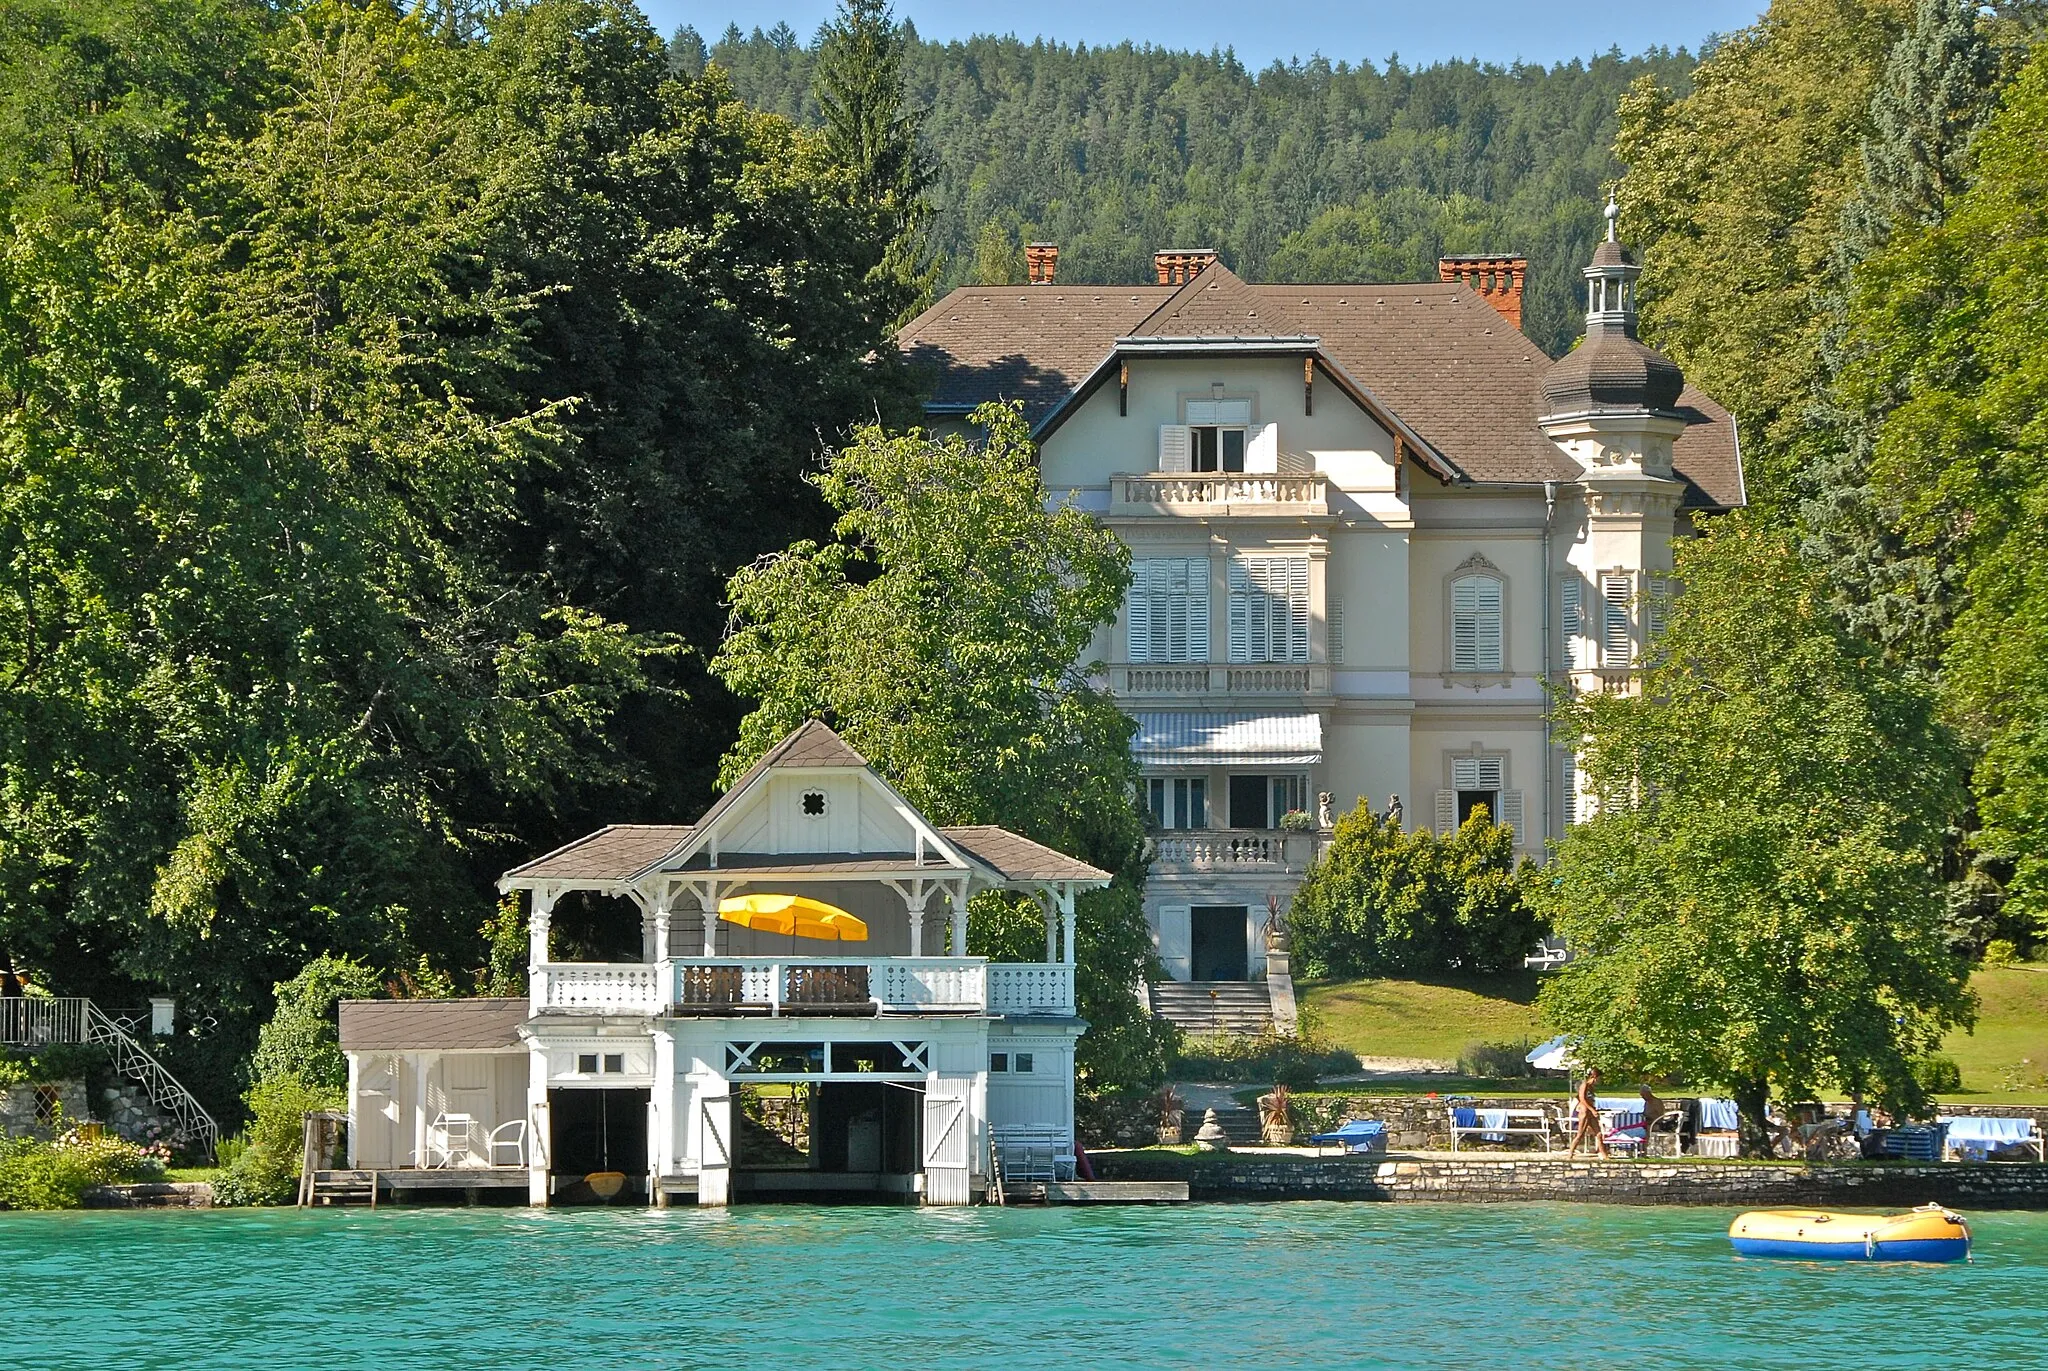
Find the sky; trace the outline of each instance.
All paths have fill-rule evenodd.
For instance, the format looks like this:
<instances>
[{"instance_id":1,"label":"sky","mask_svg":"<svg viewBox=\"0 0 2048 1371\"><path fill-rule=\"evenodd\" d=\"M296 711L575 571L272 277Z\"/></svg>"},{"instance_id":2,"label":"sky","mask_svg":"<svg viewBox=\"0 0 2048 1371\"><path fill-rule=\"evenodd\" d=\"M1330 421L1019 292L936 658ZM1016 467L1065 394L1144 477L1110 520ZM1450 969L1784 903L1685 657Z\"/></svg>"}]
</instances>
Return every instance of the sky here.
<instances>
[{"instance_id":1,"label":"sky","mask_svg":"<svg viewBox=\"0 0 2048 1371\"><path fill-rule=\"evenodd\" d=\"M1292 0L1291 4L1263 0L1076 0L894 0L897 17L910 19L924 38L942 40L990 32L1109 46L1125 40L1182 49L1234 48L1240 60L1252 67L1319 52L1329 59L1381 63L1394 52L1410 65L1452 58L1475 58L1504 64L1519 60L1549 64L1616 48L1631 55L1655 44L1696 50L1706 35L1745 27L1761 13L1765 0L1633 0L1462 0L1454 5L1413 0ZM787 21L806 43L835 7L834 0L639 0L664 35L687 22L711 42L732 22L747 30Z\"/></svg>"}]
</instances>

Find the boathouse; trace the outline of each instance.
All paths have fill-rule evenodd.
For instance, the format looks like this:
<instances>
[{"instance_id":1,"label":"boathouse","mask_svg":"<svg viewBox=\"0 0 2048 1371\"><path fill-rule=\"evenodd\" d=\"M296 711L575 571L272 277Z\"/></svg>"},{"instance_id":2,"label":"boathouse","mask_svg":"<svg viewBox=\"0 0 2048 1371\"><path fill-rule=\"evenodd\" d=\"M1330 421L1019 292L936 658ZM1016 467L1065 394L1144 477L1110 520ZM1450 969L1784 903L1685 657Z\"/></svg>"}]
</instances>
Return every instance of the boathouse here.
<instances>
[{"instance_id":1,"label":"boathouse","mask_svg":"<svg viewBox=\"0 0 2048 1371\"><path fill-rule=\"evenodd\" d=\"M527 895L531 977L528 998L345 1002L340 1041L350 1063L348 1164L394 1189L523 1186L532 1205L604 1198L722 1205L745 1199L870 1196L959 1205L983 1195L999 1130L1072 1151L1075 1043L1086 1029L1074 1004L1076 894L1109 883L1108 873L998 827L933 825L826 724L812 720L782 740L692 826L611 825L505 873L499 888ZM1011 964L969 954L969 901L991 890L1035 903L1044 920L1044 961ZM591 961L558 955L557 939L587 951L605 940L633 942L638 955Z\"/></svg>"}]
</instances>

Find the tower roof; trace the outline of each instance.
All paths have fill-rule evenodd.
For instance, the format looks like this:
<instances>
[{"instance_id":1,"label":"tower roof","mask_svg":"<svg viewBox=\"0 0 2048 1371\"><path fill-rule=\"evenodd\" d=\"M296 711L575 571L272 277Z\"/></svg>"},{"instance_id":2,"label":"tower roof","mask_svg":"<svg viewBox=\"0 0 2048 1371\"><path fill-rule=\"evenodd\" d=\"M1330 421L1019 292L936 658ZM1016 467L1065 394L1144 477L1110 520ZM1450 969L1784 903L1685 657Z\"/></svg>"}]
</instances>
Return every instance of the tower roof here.
<instances>
[{"instance_id":1,"label":"tower roof","mask_svg":"<svg viewBox=\"0 0 2048 1371\"><path fill-rule=\"evenodd\" d=\"M1678 365L1638 339L1634 284L1642 268L1632 262L1616 234L1617 205L1611 197L1606 209L1607 233L1583 273L1588 283L1587 331L1579 346L1552 365L1543 376L1542 388L1547 414L1670 412L1676 407L1686 383Z\"/></svg>"}]
</instances>

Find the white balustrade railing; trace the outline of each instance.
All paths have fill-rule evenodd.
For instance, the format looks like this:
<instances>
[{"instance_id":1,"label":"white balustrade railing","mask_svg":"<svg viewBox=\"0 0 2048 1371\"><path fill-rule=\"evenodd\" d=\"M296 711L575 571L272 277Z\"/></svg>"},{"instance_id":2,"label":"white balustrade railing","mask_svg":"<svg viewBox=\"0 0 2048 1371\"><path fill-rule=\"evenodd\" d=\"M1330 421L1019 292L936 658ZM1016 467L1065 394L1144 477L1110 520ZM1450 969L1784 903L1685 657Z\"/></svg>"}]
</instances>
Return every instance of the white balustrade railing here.
<instances>
[{"instance_id":1,"label":"white balustrade railing","mask_svg":"<svg viewBox=\"0 0 2048 1371\"><path fill-rule=\"evenodd\" d=\"M1049 1014L1070 1015L1075 1012L1075 969L1072 965L1033 963L1016 964L1001 963L988 965L988 1010L1000 1014Z\"/></svg>"},{"instance_id":2,"label":"white balustrade railing","mask_svg":"<svg viewBox=\"0 0 2048 1371\"><path fill-rule=\"evenodd\" d=\"M0 998L0 1044L33 1048L56 1044L75 1044L85 1042L86 999L78 997L49 998L35 997Z\"/></svg>"},{"instance_id":3,"label":"white balustrade railing","mask_svg":"<svg viewBox=\"0 0 2048 1371\"><path fill-rule=\"evenodd\" d=\"M886 1011L905 1012L947 1010L980 1012L989 1006L989 973L992 968L981 958L890 958L872 963L874 997Z\"/></svg>"},{"instance_id":4,"label":"white balustrade railing","mask_svg":"<svg viewBox=\"0 0 2048 1371\"><path fill-rule=\"evenodd\" d=\"M1200 869L1273 869L1287 865L1286 835L1273 831L1182 831L1161 833L1155 840L1155 864Z\"/></svg>"},{"instance_id":5,"label":"white balustrade railing","mask_svg":"<svg viewBox=\"0 0 2048 1371\"><path fill-rule=\"evenodd\" d=\"M659 1013L664 1006L664 978L658 965L642 963L552 963L537 968L532 979L532 1001L535 1012L546 1010L601 1013L644 1014Z\"/></svg>"},{"instance_id":6,"label":"white balustrade railing","mask_svg":"<svg viewBox=\"0 0 2048 1371\"><path fill-rule=\"evenodd\" d=\"M1322 476L1231 473L1157 474L1116 476L1116 504L1143 506L1206 505L1279 505L1318 508L1327 505L1326 482Z\"/></svg>"}]
</instances>

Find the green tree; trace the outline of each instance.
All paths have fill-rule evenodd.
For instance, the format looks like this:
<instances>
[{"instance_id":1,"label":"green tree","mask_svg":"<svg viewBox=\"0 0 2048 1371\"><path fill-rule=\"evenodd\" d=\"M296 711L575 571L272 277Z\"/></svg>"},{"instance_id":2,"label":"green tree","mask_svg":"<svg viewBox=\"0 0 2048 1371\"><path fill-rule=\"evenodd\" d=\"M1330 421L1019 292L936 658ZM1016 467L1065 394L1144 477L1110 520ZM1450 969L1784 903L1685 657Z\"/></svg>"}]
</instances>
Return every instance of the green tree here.
<instances>
[{"instance_id":1,"label":"green tree","mask_svg":"<svg viewBox=\"0 0 2048 1371\"><path fill-rule=\"evenodd\" d=\"M929 302L940 271L939 264L927 261L930 208L925 194L933 173L919 139L921 115L908 104L903 66L904 33L894 21L888 0L840 0L839 11L821 33L814 73L815 97L822 113L826 143L836 160L853 172L859 197L883 210L894 230L879 272L898 292L897 319L909 320Z\"/></svg>"},{"instance_id":2,"label":"green tree","mask_svg":"<svg viewBox=\"0 0 2048 1371\"><path fill-rule=\"evenodd\" d=\"M982 228L975 245L975 261L974 284L999 286L1023 284L1026 278L1027 266L1022 245L1012 228L999 219L990 219Z\"/></svg>"},{"instance_id":3,"label":"green tree","mask_svg":"<svg viewBox=\"0 0 2048 1371\"><path fill-rule=\"evenodd\" d=\"M1752 501L1770 506L1791 498L1797 473L1794 449L1819 377L1827 314L1825 300L1845 205L1860 190L1872 92L1910 13L1910 0L1775 0L1757 24L1728 37L1692 74L1692 93L1681 97L1644 77L1622 101L1615 151L1629 169L1619 189L1626 234L1643 253L1642 314L1645 335L1683 367L1689 379L1733 409L1742 425L1746 480Z\"/></svg>"},{"instance_id":4,"label":"green tree","mask_svg":"<svg viewBox=\"0 0 2048 1371\"><path fill-rule=\"evenodd\" d=\"M1924 685L1886 669L1868 644L1845 633L1828 609L1822 579L1797 558L1794 535L1747 516L1730 516L1679 551L1677 570L1687 589L1674 605L1662 654L1645 671L1639 694L1594 696L1561 705L1557 722L1595 800L1593 817L1570 828L1531 897L1580 955L1542 991L1543 1010L1559 1027L1583 1037L1588 1064L1672 1074L1730 1091L1742 1110L1747 1147L1761 1148L1767 1098L1805 1099L1828 1087L1869 1095L1906 1114L1925 1104L1910 1063L1974 1016L1965 970L1942 939L1941 836L1961 805L1958 751Z\"/></svg>"},{"instance_id":5,"label":"green tree","mask_svg":"<svg viewBox=\"0 0 2048 1371\"><path fill-rule=\"evenodd\" d=\"M1900 397L1857 383L1862 404L1850 407L1842 384L1851 272L1898 227L1909 229L1938 223L1968 184L1969 148L1975 132L1995 102L2001 76L1997 52L1978 19L1977 6L1957 0L1918 0L1913 27L1895 43L1870 104L1870 133L1862 145L1863 186L1845 209L1829 299L1831 322L1823 347L1824 380L1804 449L1801 514L1810 532L1806 552L1822 559L1835 586L1835 604L1851 627L1880 643L1892 660L1931 669L1939 656L1961 568L1942 546L1908 545L1900 535L1898 508L1877 498L1870 481L1871 444L1888 407Z\"/></svg>"},{"instance_id":6,"label":"green tree","mask_svg":"<svg viewBox=\"0 0 2048 1371\"><path fill-rule=\"evenodd\" d=\"M1145 1082L1161 1074L1169 1032L1147 1015L1131 988L1158 973L1141 913L1142 823L1133 803L1136 775L1128 748L1131 725L1109 695L1090 686L1087 657L1095 631L1114 620L1130 575L1128 549L1070 502L1047 510L1027 429L1016 407L986 404L972 416L980 438L864 430L830 459L817 484L839 516L833 543L802 542L737 573L729 586L732 628L712 668L736 694L757 701L724 765L729 784L773 743L808 717L825 717L917 806L940 824L997 823L1115 873L1113 887L1081 896L1078 921L1079 1011L1091 1023L1077 1062L1086 1085L1097 1088ZM976 907L974 949L1035 961L1027 920L989 904Z\"/></svg>"},{"instance_id":7,"label":"green tree","mask_svg":"<svg viewBox=\"0 0 2048 1371\"><path fill-rule=\"evenodd\" d=\"M342 999L380 999L385 991L377 972L350 957L324 954L311 960L293 979L274 986L274 1013L262 1029L250 1064L252 1077L259 1083L290 1077L314 1087L337 1091L346 1087L348 1066L338 1042L338 1006Z\"/></svg>"},{"instance_id":8,"label":"green tree","mask_svg":"<svg viewBox=\"0 0 2048 1371\"><path fill-rule=\"evenodd\" d=\"M2048 928L2048 749L2039 723L2048 710L2048 595L2039 572L2048 551L2048 370L2044 370L2039 322L2048 308L2048 237L2038 209L2048 193L2048 68L2038 57L2022 70L1973 144L1976 179L1941 223L1898 235L1857 272L1842 388L1850 407L1886 411L1870 463L1874 500L1896 512L1898 536L1908 549L1936 549L1960 570L1962 595L1941 659L1945 710L1978 754L1971 778L1981 827L1974 842L1999 863L2011 865L2008 914L2022 942Z\"/></svg>"},{"instance_id":9,"label":"green tree","mask_svg":"<svg viewBox=\"0 0 2048 1371\"><path fill-rule=\"evenodd\" d=\"M1542 934L1541 927L1521 891L1534 867L1514 860L1512 829L1494 824L1481 807L1457 832L1444 838L1425 828L1406 833L1390 815L1375 815L1362 799L1353 812L1339 819L1325 854L1308 868L1287 920L1304 975L1314 978L1433 974L1453 970L1493 973L1517 968Z\"/></svg>"}]
</instances>

